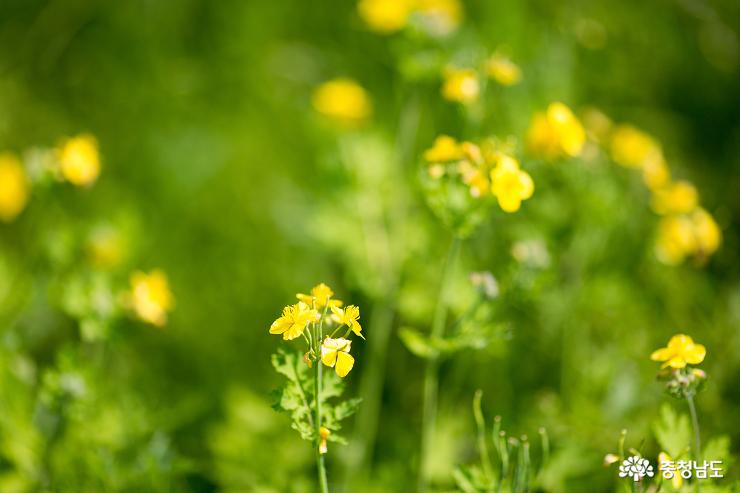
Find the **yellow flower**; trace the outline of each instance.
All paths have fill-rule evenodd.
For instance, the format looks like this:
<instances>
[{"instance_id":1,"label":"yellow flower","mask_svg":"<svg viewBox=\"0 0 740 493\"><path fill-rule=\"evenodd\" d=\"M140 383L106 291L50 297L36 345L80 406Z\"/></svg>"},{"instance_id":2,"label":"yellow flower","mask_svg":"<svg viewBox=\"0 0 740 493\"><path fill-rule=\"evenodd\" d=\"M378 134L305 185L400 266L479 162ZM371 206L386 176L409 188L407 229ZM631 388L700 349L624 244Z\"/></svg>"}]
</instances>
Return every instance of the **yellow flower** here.
<instances>
[{"instance_id":1,"label":"yellow flower","mask_svg":"<svg viewBox=\"0 0 740 493\"><path fill-rule=\"evenodd\" d=\"M721 230L712 216L703 209L699 208L692 213L691 217L693 225L696 245L697 250L704 255L711 255L719 248L722 238Z\"/></svg>"},{"instance_id":2,"label":"yellow flower","mask_svg":"<svg viewBox=\"0 0 740 493\"><path fill-rule=\"evenodd\" d=\"M670 455L665 452L660 452L658 458L658 470L662 476L664 469L663 465L666 463L672 463L674 462ZM671 479L672 487L677 490L681 488L683 484L683 479L679 471L673 468L673 476Z\"/></svg>"},{"instance_id":3,"label":"yellow flower","mask_svg":"<svg viewBox=\"0 0 740 493\"><path fill-rule=\"evenodd\" d=\"M574 157L580 155L585 142L585 130L577 118L567 106L559 102L554 102L549 105L546 112L536 114L529 129L527 137L528 146L534 154L552 160L567 156Z\"/></svg>"},{"instance_id":4,"label":"yellow flower","mask_svg":"<svg viewBox=\"0 0 740 493\"><path fill-rule=\"evenodd\" d=\"M459 0L417 0L415 6L414 11L418 13L424 25L431 34L438 36L445 36L455 31L461 23L462 17L462 6Z\"/></svg>"},{"instance_id":5,"label":"yellow flower","mask_svg":"<svg viewBox=\"0 0 740 493\"><path fill-rule=\"evenodd\" d=\"M677 181L662 188L655 191L651 203L653 210L657 213L662 215L687 213L692 211L698 206L698 194L696 188L690 183L686 181Z\"/></svg>"},{"instance_id":6,"label":"yellow flower","mask_svg":"<svg viewBox=\"0 0 740 493\"><path fill-rule=\"evenodd\" d=\"M653 352L650 357L654 361L664 362L662 368L670 367L677 369L683 368L688 364L695 365L699 364L704 360L706 353L706 349L703 345L694 343L693 339L689 336L683 334L679 334L672 337L668 343L667 347L659 349Z\"/></svg>"},{"instance_id":7,"label":"yellow flower","mask_svg":"<svg viewBox=\"0 0 740 493\"><path fill-rule=\"evenodd\" d=\"M360 317L359 307L353 305L349 305L344 309L334 306L330 306L333 313L333 318L339 325L347 325L352 331L356 335L364 339L364 337L361 333L362 329L358 321Z\"/></svg>"},{"instance_id":8,"label":"yellow flower","mask_svg":"<svg viewBox=\"0 0 740 493\"><path fill-rule=\"evenodd\" d=\"M28 200L29 192L29 186L25 171L21 163L13 154L4 153L0 155L0 220L4 222L11 222L22 212L25 207Z\"/></svg>"},{"instance_id":9,"label":"yellow flower","mask_svg":"<svg viewBox=\"0 0 740 493\"><path fill-rule=\"evenodd\" d=\"M693 254L696 249L696 240L692 221L687 216L668 216L661 220L658 227L658 237L655 249L656 257L662 262L669 265L675 265L680 263L684 260L686 256Z\"/></svg>"},{"instance_id":10,"label":"yellow flower","mask_svg":"<svg viewBox=\"0 0 740 493\"><path fill-rule=\"evenodd\" d=\"M470 104L478 99L480 91L480 85L477 73L472 69L465 69L447 68L443 74L444 78L442 89L442 94L444 98L448 100L465 104Z\"/></svg>"},{"instance_id":11,"label":"yellow flower","mask_svg":"<svg viewBox=\"0 0 740 493\"><path fill-rule=\"evenodd\" d=\"M488 59L486 64L486 68L488 75L500 84L506 86L516 85L521 79L521 71L519 67L508 58L502 55L497 54Z\"/></svg>"},{"instance_id":12,"label":"yellow flower","mask_svg":"<svg viewBox=\"0 0 740 493\"><path fill-rule=\"evenodd\" d=\"M430 164L435 163L453 161L459 160L463 158L463 152L462 148L454 138L446 135L440 135L435 140L431 148L427 149L424 154L424 157Z\"/></svg>"},{"instance_id":13,"label":"yellow flower","mask_svg":"<svg viewBox=\"0 0 740 493\"><path fill-rule=\"evenodd\" d=\"M163 327L167 321L167 313L172 310L174 303L174 299L169 287L168 280L165 274L160 270L154 270L149 273L137 271L132 274L130 279L131 289L131 298L133 309L136 315L142 320L158 327Z\"/></svg>"},{"instance_id":14,"label":"yellow flower","mask_svg":"<svg viewBox=\"0 0 740 493\"><path fill-rule=\"evenodd\" d=\"M341 338L333 339L328 337L322 342L321 353L321 360L323 364L329 367L335 368L337 375L343 378L350 372L354 364L354 358L349 354L351 345L351 341L347 339Z\"/></svg>"},{"instance_id":15,"label":"yellow flower","mask_svg":"<svg viewBox=\"0 0 740 493\"><path fill-rule=\"evenodd\" d=\"M613 160L624 167L639 168L643 166L647 160L654 159L656 154L661 154L661 149L657 142L648 134L630 125L619 125L614 131L611 138L611 152Z\"/></svg>"},{"instance_id":16,"label":"yellow flower","mask_svg":"<svg viewBox=\"0 0 740 493\"><path fill-rule=\"evenodd\" d=\"M273 334L282 334L284 340L292 340L301 336L309 323L318 321L320 317L317 311L311 308L306 304L299 301L297 304L288 306L284 308L281 316L272 323L268 333Z\"/></svg>"},{"instance_id":17,"label":"yellow flower","mask_svg":"<svg viewBox=\"0 0 740 493\"><path fill-rule=\"evenodd\" d=\"M87 186L96 181L100 173L100 162L97 142L94 137L87 135L80 135L69 139L62 143L57 152L60 169L63 178L76 186Z\"/></svg>"},{"instance_id":18,"label":"yellow flower","mask_svg":"<svg viewBox=\"0 0 740 493\"><path fill-rule=\"evenodd\" d=\"M352 79L346 78L338 78L326 82L319 86L314 93L312 103L316 111L344 125L351 126L359 125L370 117L372 113L372 104L365 89Z\"/></svg>"},{"instance_id":19,"label":"yellow flower","mask_svg":"<svg viewBox=\"0 0 740 493\"><path fill-rule=\"evenodd\" d=\"M327 428L322 426L319 431L320 438L319 449L320 454L325 454L328 452L328 448L327 439L331 435L331 431Z\"/></svg>"},{"instance_id":20,"label":"yellow flower","mask_svg":"<svg viewBox=\"0 0 740 493\"><path fill-rule=\"evenodd\" d=\"M668 185L671 180L671 175L662 153L657 153L646 159L642 167L643 180L647 187L652 191L658 190Z\"/></svg>"},{"instance_id":21,"label":"yellow flower","mask_svg":"<svg viewBox=\"0 0 740 493\"><path fill-rule=\"evenodd\" d=\"M404 28L407 24L413 8L413 2L410 0L361 0L357 6L359 15L369 28L377 32L385 34L396 32Z\"/></svg>"},{"instance_id":22,"label":"yellow flower","mask_svg":"<svg viewBox=\"0 0 740 493\"><path fill-rule=\"evenodd\" d=\"M496 166L491 172L491 188L493 195L497 197L500 207L506 212L514 212L519 209L522 201L531 197L534 191L534 184L529 174L519 169L519 163L513 158L505 155L501 155Z\"/></svg>"},{"instance_id":23,"label":"yellow flower","mask_svg":"<svg viewBox=\"0 0 740 493\"><path fill-rule=\"evenodd\" d=\"M324 307L328 304L331 306L340 306L344 303L339 300L334 300L330 298L334 295L333 291L327 284L321 283L312 288L309 295L300 293L296 294L297 298L308 306L315 306L315 308L320 309Z\"/></svg>"}]
</instances>

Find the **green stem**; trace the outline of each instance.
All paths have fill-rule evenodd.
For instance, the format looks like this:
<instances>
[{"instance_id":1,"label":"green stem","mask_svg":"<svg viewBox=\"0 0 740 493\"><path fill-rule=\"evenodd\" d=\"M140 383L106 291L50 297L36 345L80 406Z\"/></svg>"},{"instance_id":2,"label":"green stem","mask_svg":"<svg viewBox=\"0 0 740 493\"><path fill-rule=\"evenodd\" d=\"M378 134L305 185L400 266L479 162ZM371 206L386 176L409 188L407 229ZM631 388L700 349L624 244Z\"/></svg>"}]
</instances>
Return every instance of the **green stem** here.
<instances>
[{"instance_id":1,"label":"green stem","mask_svg":"<svg viewBox=\"0 0 740 493\"><path fill-rule=\"evenodd\" d=\"M693 397L693 393L689 392L686 396L691 418L693 433L694 431L694 449L692 453L695 461L700 461L701 451L701 445L699 421ZM696 489L697 493L701 492L699 483L697 480L696 485Z\"/></svg>"},{"instance_id":2,"label":"green stem","mask_svg":"<svg viewBox=\"0 0 740 493\"><path fill-rule=\"evenodd\" d=\"M473 410L478 433L477 437L479 453L481 460L483 473L488 487L490 487L493 483L493 470L486 438L486 432L485 419L482 410L481 402L482 398L482 390L478 389L474 395L473 406Z\"/></svg>"},{"instance_id":3,"label":"green stem","mask_svg":"<svg viewBox=\"0 0 740 493\"><path fill-rule=\"evenodd\" d=\"M426 493L428 488L430 475L428 459L436 423L438 393L439 361L436 356L431 356L426 362L423 391L421 448L420 453L419 472L417 486L418 493ZM439 339L444 335L445 322L447 313L447 289L452 277L453 269L461 244L461 239L455 236L451 242L443 269L438 298L432 325L431 337Z\"/></svg>"},{"instance_id":4,"label":"green stem","mask_svg":"<svg viewBox=\"0 0 740 493\"><path fill-rule=\"evenodd\" d=\"M321 342L323 338L323 316L320 322L316 328L317 332L314 341L317 358L315 365L315 380L314 384L315 400L315 439L314 448L316 459L319 484L321 493L329 493L324 456L320 451L321 433L321 399L322 377L321 346ZM323 315L326 315L326 308Z\"/></svg>"}]
</instances>

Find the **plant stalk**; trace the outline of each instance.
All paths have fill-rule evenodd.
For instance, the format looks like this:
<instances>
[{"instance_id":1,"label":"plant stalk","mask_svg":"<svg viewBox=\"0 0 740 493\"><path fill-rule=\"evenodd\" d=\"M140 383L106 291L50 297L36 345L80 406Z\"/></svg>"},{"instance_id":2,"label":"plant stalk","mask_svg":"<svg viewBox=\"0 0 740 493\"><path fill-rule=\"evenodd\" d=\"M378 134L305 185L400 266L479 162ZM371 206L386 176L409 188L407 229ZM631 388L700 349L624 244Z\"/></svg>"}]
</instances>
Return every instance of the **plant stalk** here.
<instances>
[{"instance_id":1,"label":"plant stalk","mask_svg":"<svg viewBox=\"0 0 740 493\"><path fill-rule=\"evenodd\" d=\"M686 393L686 398L689 408L694 436L694 449L692 453L695 461L700 461L701 451L701 445L700 430L697 412L693 397L693 392ZM698 480L696 483L696 489L697 493L700 493L701 489Z\"/></svg>"}]
</instances>

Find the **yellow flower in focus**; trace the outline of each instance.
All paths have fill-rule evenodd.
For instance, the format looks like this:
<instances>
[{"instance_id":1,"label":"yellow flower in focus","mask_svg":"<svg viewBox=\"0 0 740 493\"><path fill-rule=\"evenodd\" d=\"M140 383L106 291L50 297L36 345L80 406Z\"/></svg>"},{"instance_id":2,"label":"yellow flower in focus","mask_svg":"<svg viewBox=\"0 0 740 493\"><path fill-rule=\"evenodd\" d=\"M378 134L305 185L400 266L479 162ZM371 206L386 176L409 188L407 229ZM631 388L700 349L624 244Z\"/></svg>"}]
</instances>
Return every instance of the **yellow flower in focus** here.
<instances>
[{"instance_id":1,"label":"yellow flower in focus","mask_svg":"<svg viewBox=\"0 0 740 493\"><path fill-rule=\"evenodd\" d=\"M328 304L331 306L340 306L344 303L339 300L332 300L331 298L334 294L333 290L323 282L312 288L309 295L299 293L295 296L302 302L309 306L314 306L315 302L315 308L320 309L324 307Z\"/></svg>"},{"instance_id":2,"label":"yellow flower in focus","mask_svg":"<svg viewBox=\"0 0 740 493\"><path fill-rule=\"evenodd\" d=\"M297 304L285 307L280 317L273 322L269 330L269 334L282 334L284 340L292 340L301 336L309 323L318 321L320 317L319 313L300 300Z\"/></svg>"},{"instance_id":3,"label":"yellow flower in focus","mask_svg":"<svg viewBox=\"0 0 740 493\"><path fill-rule=\"evenodd\" d=\"M567 106L559 102L550 103L545 114L539 113L534 116L527 135L528 146L534 154L552 160L567 156L572 157L579 156L585 143L585 130L578 119Z\"/></svg>"},{"instance_id":4,"label":"yellow flower in focus","mask_svg":"<svg viewBox=\"0 0 740 493\"><path fill-rule=\"evenodd\" d=\"M506 212L514 212L519 210L522 201L531 197L534 191L534 184L529 174L519 169L519 164L514 158L505 155L501 155L496 166L491 172L491 190L493 194L498 200L500 207Z\"/></svg>"},{"instance_id":5,"label":"yellow flower in focus","mask_svg":"<svg viewBox=\"0 0 740 493\"><path fill-rule=\"evenodd\" d=\"M338 78L326 82L319 86L314 93L312 103L316 111L344 125L353 126L360 124L369 118L372 113L372 105L369 97L365 89L352 79L346 78Z\"/></svg>"},{"instance_id":6,"label":"yellow flower in focus","mask_svg":"<svg viewBox=\"0 0 740 493\"><path fill-rule=\"evenodd\" d=\"M694 253L696 249L696 241L692 222L687 216L668 216L661 220L658 227L658 237L655 249L656 257L662 262L668 265L676 265L680 263L688 256Z\"/></svg>"},{"instance_id":7,"label":"yellow flower in focus","mask_svg":"<svg viewBox=\"0 0 740 493\"><path fill-rule=\"evenodd\" d=\"M516 85L521 79L521 69L507 57L500 55L494 55L486 62L486 68L488 75L500 84L506 86Z\"/></svg>"},{"instance_id":8,"label":"yellow flower in focus","mask_svg":"<svg viewBox=\"0 0 740 493\"><path fill-rule=\"evenodd\" d=\"M68 139L58 148L57 153L61 174L64 179L77 186L86 186L90 185L96 181L100 173L100 162L97 142L94 137L87 135L80 135L75 137Z\"/></svg>"},{"instance_id":9,"label":"yellow flower in focus","mask_svg":"<svg viewBox=\"0 0 740 493\"><path fill-rule=\"evenodd\" d=\"M0 155L0 221L7 222L13 221L24 209L28 200L29 192L29 186L25 171L19 159L12 154L4 153Z\"/></svg>"},{"instance_id":10,"label":"yellow flower in focus","mask_svg":"<svg viewBox=\"0 0 740 493\"><path fill-rule=\"evenodd\" d=\"M130 279L131 289L131 300L133 309L136 315L142 320L158 327L163 327L167 321L167 313L172 310L174 303L174 299L169 287L168 279L164 273L160 270L154 270L149 273L137 271L132 274Z\"/></svg>"},{"instance_id":11,"label":"yellow flower in focus","mask_svg":"<svg viewBox=\"0 0 740 493\"><path fill-rule=\"evenodd\" d=\"M347 339L341 338L333 339L328 337L322 342L321 353L321 360L323 364L329 367L335 368L337 375L343 378L350 372L354 364L354 358L349 354L351 345L351 341Z\"/></svg>"},{"instance_id":12,"label":"yellow flower in focus","mask_svg":"<svg viewBox=\"0 0 740 493\"><path fill-rule=\"evenodd\" d=\"M673 458L665 452L660 452L658 458L658 470L662 477L664 469L663 465L667 463L674 463ZM675 469L675 463L672 469L673 473L671 480L672 487L677 490L681 488L683 484L683 479L679 471Z\"/></svg>"},{"instance_id":13,"label":"yellow flower in focus","mask_svg":"<svg viewBox=\"0 0 740 493\"><path fill-rule=\"evenodd\" d=\"M659 349L653 352L650 357L654 361L664 362L662 368L670 367L677 369L683 368L688 364L695 365L699 364L704 360L706 353L706 349L703 345L694 343L693 339L689 336L683 334L679 334L672 337L668 343L667 347Z\"/></svg>"},{"instance_id":14,"label":"yellow flower in focus","mask_svg":"<svg viewBox=\"0 0 740 493\"><path fill-rule=\"evenodd\" d=\"M651 205L654 211L658 214L664 215L669 214L679 214L691 212L698 206L698 194L694 185L686 181L678 181L659 189L654 192Z\"/></svg>"},{"instance_id":15,"label":"yellow flower in focus","mask_svg":"<svg viewBox=\"0 0 740 493\"><path fill-rule=\"evenodd\" d=\"M658 153L644 161L642 172L643 180L647 187L652 191L658 190L669 184L671 180L670 170L669 170L662 153Z\"/></svg>"},{"instance_id":16,"label":"yellow flower in focus","mask_svg":"<svg viewBox=\"0 0 740 493\"><path fill-rule=\"evenodd\" d=\"M477 73L472 69L463 69L447 68L444 73L444 79L441 92L444 98L450 101L459 102L465 104L470 104L478 99L480 91L480 85Z\"/></svg>"},{"instance_id":17,"label":"yellow flower in focus","mask_svg":"<svg viewBox=\"0 0 740 493\"><path fill-rule=\"evenodd\" d=\"M352 331L356 335L364 339L364 337L361 332L362 330L361 326L358 321L360 317L359 307L353 305L349 305L344 309L334 306L330 306L333 316L332 318L340 325L347 325Z\"/></svg>"},{"instance_id":18,"label":"yellow flower in focus","mask_svg":"<svg viewBox=\"0 0 740 493\"><path fill-rule=\"evenodd\" d=\"M700 253L707 256L713 254L720 246L722 238L721 230L714 219L708 212L700 208L692 213L691 218L693 224L696 248Z\"/></svg>"},{"instance_id":19,"label":"yellow flower in focus","mask_svg":"<svg viewBox=\"0 0 740 493\"><path fill-rule=\"evenodd\" d=\"M326 454L328 451L328 447L327 440L331 433L329 429L325 427L320 427L319 433L320 437L319 450L320 454Z\"/></svg>"},{"instance_id":20,"label":"yellow flower in focus","mask_svg":"<svg viewBox=\"0 0 740 493\"><path fill-rule=\"evenodd\" d=\"M649 159L655 159L656 155L661 154L661 149L657 142L648 134L630 125L620 125L613 131L610 147L613 160L622 166L634 168L641 168Z\"/></svg>"},{"instance_id":21,"label":"yellow flower in focus","mask_svg":"<svg viewBox=\"0 0 740 493\"><path fill-rule=\"evenodd\" d=\"M361 0L357 6L359 15L368 26L372 30L380 33L387 34L401 30L407 25L409 17L412 11L413 5L412 0Z\"/></svg>"},{"instance_id":22,"label":"yellow flower in focus","mask_svg":"<svg viewBox=\"0 0 740 493\"><path fill-rule=\"evenodd\" d=\"M424 152L424 157L430 164L435 163L453 161L459 160L463 158L463 152L462 148L454 138L446 135L440 135L435 140L432 147Z\"/></svg>"},{"instance_id":23,"label":"yellow flower in focus","mask_svg":"<svg viewBox=\"0 0 740 493\"><path fill-rule=\"evenodd\" d=\"M423 23L431 34L439 36L445 36L455 31L459 26L463 18L462 6L460 0L416 0L414 8L414 12L419 14Z\"/></svg>"}]
</instances>

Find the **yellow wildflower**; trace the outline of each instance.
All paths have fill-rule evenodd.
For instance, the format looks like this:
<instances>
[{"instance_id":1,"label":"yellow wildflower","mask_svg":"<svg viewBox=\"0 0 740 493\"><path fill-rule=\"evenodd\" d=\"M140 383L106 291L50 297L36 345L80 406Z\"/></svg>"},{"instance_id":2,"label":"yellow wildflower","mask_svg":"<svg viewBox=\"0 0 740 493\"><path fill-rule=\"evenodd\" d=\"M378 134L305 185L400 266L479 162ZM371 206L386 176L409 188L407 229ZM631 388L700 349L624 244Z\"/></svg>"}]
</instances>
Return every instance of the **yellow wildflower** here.
<instances>
[{"instance_id":1,"label":"yellow wildflower","mask_svg":"<svg viewBox=\"0 0 740 493\"><path fill-rule=\"evenodd\" d=\"M12 154L4 153L0 155L0 221L9 222L15 219L24 209L28 200L29 192L29 186L25 171L19 159Z\"/></svg>"},{"instance_id":2,"label":"yellow wildflower","mask_svg":"<svg viewBox=\"0 0 740 493\"><path fill-rule=\"evenodd\" d=\"M691 220L685 216L668 216L661 220L658 227L658 237L655 249L656 257L662 262L669 265L675 265L680 263L684 260L686 256L693 254L696 249L696 238L694 232L694 227Z\"/></svg>"},{"instance_id":3,"label":"yellow wildflower","mask_svg":"<svg viewBox=\"0 0 740 493\"><path fill-rule=\"evenodd\" d=\"M346 78L338 78L326 82L319 86L314 93L312 103L316 111L344 125L353 126L360 124L369 118L372 113L372 105L369 97L365 89L352 79Z\"/></svg>"},{"instance_id":4,"label":"yellow wildflower","mask_svg":"<svg viewBox=\"0 0 740 493\"><path fill-rule=\"evenodd\" d=\"M282 334L284 340L292 340L301 336L309 323L318 321L320 317L318 312L299 300L297 304L286 306L283 310L281 316L272 323L268 333L273 334Z\"/></svg>"},{"instance_id":5,"label":"yellow wildflower","mask_svg":"<svg viewBox=\"0 0 740 493\"><path fill-rule=\"evenodd\" d=\"M643 181L650 190L655 191L664 187L670 183L671 179L671 175L662 153L656 153L651 157L647 158L644 163L642 169Z\"/></svg>"},{"instance_id":6,"label":"yellow wildflower","mask_svg":"<svg viewBox=\"0 0 740 493\"><path fill-rule=\"evenodd\" d=\"M453 161L459 160L463 158L463 152L462 148L454 138L446 135L440 135L435 140L431 148L426 150L424 154L424 159L430 163L435 163Z\"/></svg>"},{"instance_id":7,"label":"yellow wildflower","mask_svg":"<svg viewBox=\"0 0 740 493\"><path fill-rule=\"evenodd\" d=\"M445 36L455 31L461 23L462 17L462 6L459 0L417 0L414 11L418 13L424 25L432 35Z\"/></svg>"},{"instance_id":8,"label":"yellow wildflower","mask_svg":"<svg viewBox=\"0 0 740 493\"><path fill-rule=\"evenodd\" d=\"M327 439L331 435L331 431L327 428L322 426L319 431L320 438L319 449L320 454L325 454L328 452L328 448Z\"/></svg>"},{"instance_id":9,"label":"yellow wildflower","mask_svg":"<svg viewBox=\"0 0 740 493\"><path fill-rule=\"evenodd\" d=\"M351 345L351 341L347 339L341 338L333 339L328 337L323 340L321 351L321 360L323 364L329 367L335 368L337 375L343 378L350 372L354 364L354 358L349 354Z\"/></svg>"},{"instance_id":10,"label":"yellow wildflower","mask_svg":"<svg viewBox=\"0 0 740 493\"><path fill-rule=\"evenodd\" d=\"M361 0L357 6L358 12L363 21L374 31L385 34L393 33L402 29L407 25L409 17L413 9L413 4L412 0Z\"/></svg>"},{"instance_id":11,"label":"yellow wildflower","mask_svg":"<svg viewBox=\"0 0 740 493\"><path fill-rule=\"evenodd\" d=\"M137 271L132 274L130 279L131 289L131 298L133 309L136 315L142 320L158 327L163 327L167 321L167 313L174 307L174 299L169 287L168 280L165 274L160 270L154 270L149 273Z\"/></svg>"},{"instance_id":12,"label":"yellow wildflower","mask_svg":"<svg viewBox=\"0 0 740 493\"><path fill-rule=\"evenodd\" d=\"M339 300L330 299L334 294L333 290L323 282L312 288L309 295L299 293L295 296L302 302L309 306L313 306L318 309L325 307L328 303L331 306L341 306L343 303Z\"/></svg>"},{"instance_id":13,"label":"yellow wildflower","mask_svg":"<svg viewBox=\"0 0 740 493\"><path fill-rule=\"evenodd\" d=\"M353 305L349 305L344 309L334 306L330 306L333 313L332 319L341 325L347 325L352 331L356 335L364 339L364 337L361 332L362 330L361 326L358 321L360 317L359 307Z\"/></svg>"},{"instance_id":14,"label":"yellow wildflower","mask_svg":"<svg viewBox=\"0 0 740 493\"><path fill-rule=\"evenodd\" d=\"M489 76L500 84L506 86L516 85L521 79L521 71L519 67L508 58L499 54L497 54L490 57L486 63L486 70Z\"/></svg>"},{"instance_id":15,"label":"yellow wildflower","mask_svg":"<svg viewBox=\"0 0 740 493\"><path fill-rule=\"evenodd\" d=\"M703 345L694 343L693 339L689 336L683 334L679 334L672 337L668 343L667 347L659 349L653 352L650 357L654 361L664 362L662 368L670 367L676 369L684 368L688 364L695 365L699 364L704 360L706 353L706 349Z\"/></svg>"},{"instance_id":16,"label":"yellow wildflower","mask_svg":"<svg viewBox=\"0 0 740 493\"><path fill-rule=\"evenodd\" d=\"M585 130L577 118L567 106L559 102L554 102L549 105L546 112L536 114L529 129L527 137L528 146L533 153L548 159L555 159L567 156L574 157L580 155L585 142Z\"/></svg>"},{"instance_id":17,"label":"yellow wildflower","mask_svg":"<svg viewBox=\"0 0 740 493\"><path fill-rule=\"evenodd\" d=\"M663 466L674 462L670 455L665 452L660 452L658 458L658 470L663 477L663 472L666 467ZM680 471L676 470L674 465L673 469L672 467L673 476L671 479L671 483L674 489L678 490L682 487L683 483L683 479L681 475Z\"/></svg>"},{"instance_id":18,"label":"yellow wildflower","mask_svg":"<svg viewBox=\"0 0 740 493\"><path fill-rule=\"evenodd\" d=\"M448 100L465 104L470 104L478 99L480 91L480 85L477 73L472 69L463 69L449 68L444 71L444 79L442 87L442 94L444 98Z\"/></svg>"},{"instance_id":19,"label":"yellow wildflower","mask_svg":"<svg viewBox=\"0 0 740 493\"><path fill-rule=\"evenodd\" d=\"M719 248L722 238L721 230L712 216L703 209L699 208L692 213L691 218L693 225L696 248L702 255L711 255Z\"/></svg>"},{"instance_id":20,"label":"yellow wildflower","mask_svg":"<svg viewBox=\"0 0 740 493\"><path fill-rule=\"evenodd\" d=\"M87 186L96 181L100 173L100 162L97 142L94 137L84 134L66 140L58 149L57 153L61 174L64 179L77 186Z\"/></svg>"},{"instance_id":21,"label":"yellow wildflower","mask_svg":"<svg viewBox=\"0 0 740 493\"><path fill-rule=\"evenodd\" d=\"M651 206L655 212L662 215L687 213L692 211L698 206L698 194L694 185L686 181L677 181L657 190L653 194Z\"/></svg>"},{"instance_id":22,"label":"yellow wildflower","mask_svg":"<svg viewBox=\"0 0 740 493\"><path fill-rule=\"evenodd\" d=\"M519 209L522 201L531 197L534 191L534 184L529 174L519 169L519 164L514 158L505 155L501 155L496 166L491 172L491 190L493 194L498 200L500 207L506 212L514 212Z\"/></svg>"},{"instance_id":23,"label":"yellow wildflower","mask_svg":"<svg viewBox=\"0 0 740 493\"><path fill-rule=\"evenodd\" d=\"M619 125L614 131L611 138L611 152L613 160L622 166L634 168L640 168L650 159L655 159L656 154L661 154L661 149L657 142L648 134L630 125Z\"/></svg>"}]
</instances>

